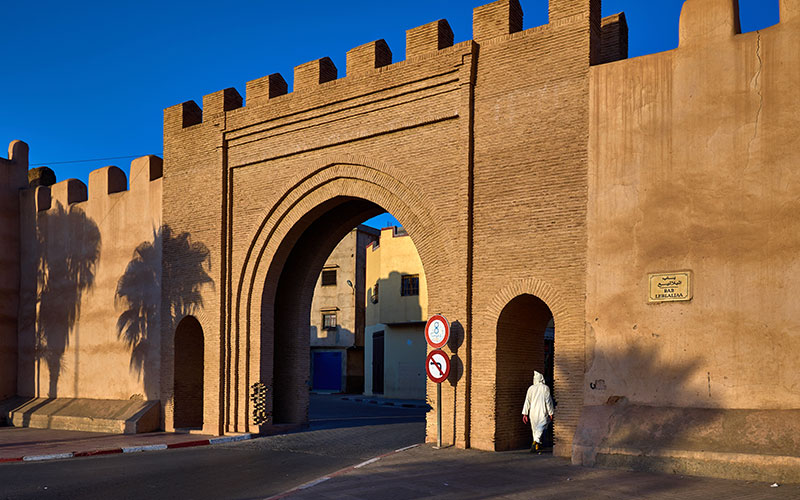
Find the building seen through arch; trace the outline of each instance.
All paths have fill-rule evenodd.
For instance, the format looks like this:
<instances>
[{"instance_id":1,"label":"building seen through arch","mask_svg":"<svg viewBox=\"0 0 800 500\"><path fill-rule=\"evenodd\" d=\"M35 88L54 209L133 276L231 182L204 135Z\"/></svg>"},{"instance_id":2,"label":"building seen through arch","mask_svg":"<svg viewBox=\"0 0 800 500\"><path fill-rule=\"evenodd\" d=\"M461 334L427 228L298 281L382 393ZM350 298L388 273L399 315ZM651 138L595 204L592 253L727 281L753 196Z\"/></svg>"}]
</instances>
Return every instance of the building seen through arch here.
<instances>
[{"instance_id":1,"label":"building seen through arch","mask_svg":"<svg viewBox=\"0 0 800 500\"><path fill-rule=\"evenodd\" d=\"M367 226L359 225L347 234L337 245L326 261L315 286L310 317L311 373L312 390L361 394L364 390L365 271L367 246L378 238L379 231Z\"/></svg>"},{"instance_id":2,"label":"building seen through arch","mask_svg":"<svg viewBox=\"0 0 800 500\"><path fill-rule=\"evenodd\" d=\"M381 395L387 398L424 400L426 396L426 384L425 359L427 347L424 335L424 325L428 318L428 292L425 272L415 246L410 236L403 228L390 227L381 229L379 240L368 246L366 260L367 300L366 304L365 395Z\"/></svg>"}]
</instances>

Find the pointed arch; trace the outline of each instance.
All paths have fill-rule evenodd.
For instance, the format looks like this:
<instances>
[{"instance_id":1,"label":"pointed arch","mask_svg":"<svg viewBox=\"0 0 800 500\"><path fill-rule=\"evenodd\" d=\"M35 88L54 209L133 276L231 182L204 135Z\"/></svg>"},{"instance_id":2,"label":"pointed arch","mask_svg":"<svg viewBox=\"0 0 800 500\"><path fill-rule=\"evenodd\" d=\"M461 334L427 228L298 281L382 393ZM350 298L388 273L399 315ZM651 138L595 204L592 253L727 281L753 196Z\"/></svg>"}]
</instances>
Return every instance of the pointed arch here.
<instances>
[{"instance_id":1,"label":"pointed arch","mask_svg":"<svg viewBox=\"0 0 800 500\"><path fill-rule=\"evenodd\" d=\"M243 372L232 384L236 391L232 398L240 408L232 413L243 416L248 422L241 428L250 430L247 389L256 380L271 386L274 331L272 313L275 302L275 292L282 269L292 249L302 234L326 213L341 210L339 216L331 220L336 227L319 244L333 247L343 235L336 233L348 230L361 221L384 210L392 213L403 225L411 236L422 260L429 282L444 278L446 264L458 258L458 249L453 247L450 229L436 220L434 205L403 171L357 157L336 157L312 166L304 173L299 173L287 188L284 195L271 207L263 212L261 219L254 226L235 291L230 343L238 349L232 358L241 360L243 371L232 367L234 373ZM442 293L430 293L429 303L450 304L448 287L440 287Z\"/></svg>"}]
</instances>

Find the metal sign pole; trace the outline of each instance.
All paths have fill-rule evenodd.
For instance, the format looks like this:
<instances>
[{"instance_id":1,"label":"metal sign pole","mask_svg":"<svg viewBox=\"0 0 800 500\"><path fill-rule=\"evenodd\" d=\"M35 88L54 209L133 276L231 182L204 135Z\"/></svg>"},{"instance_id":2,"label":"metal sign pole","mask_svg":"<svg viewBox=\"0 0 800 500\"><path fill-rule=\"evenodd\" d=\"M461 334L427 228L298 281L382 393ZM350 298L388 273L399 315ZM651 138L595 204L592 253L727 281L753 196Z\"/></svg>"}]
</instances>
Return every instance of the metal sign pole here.
<instances>
[{"instance_id":1,"label":"metal sign pole","mask_svg":"<svg viewBox=\"0 0 800 500\"><path fill-rule=\"evenodd\" d=\"M441 407L442 403L441 390L441 383L437 383L437 448L442 448L442 412Z\"/></svg>"},{"instance_id":2,"label":"metal sign pole","mask_svg":"<svg viewBox=\"0 0 800 500\"><path fill-rule=\"evenodd\" d=\"M437 415L437 440L436 449L442 448L442 407L441 384L449 377L451 361L447 354L440 350L448 341L450 333L450 328L449 323L445 317L440 314L432 315L428 321L425 328L425 335L426 341L434 350L430 351L426 359L426 371L429 379L437 384L437 395L436 399Z\"/></svg>"}]
</instances>

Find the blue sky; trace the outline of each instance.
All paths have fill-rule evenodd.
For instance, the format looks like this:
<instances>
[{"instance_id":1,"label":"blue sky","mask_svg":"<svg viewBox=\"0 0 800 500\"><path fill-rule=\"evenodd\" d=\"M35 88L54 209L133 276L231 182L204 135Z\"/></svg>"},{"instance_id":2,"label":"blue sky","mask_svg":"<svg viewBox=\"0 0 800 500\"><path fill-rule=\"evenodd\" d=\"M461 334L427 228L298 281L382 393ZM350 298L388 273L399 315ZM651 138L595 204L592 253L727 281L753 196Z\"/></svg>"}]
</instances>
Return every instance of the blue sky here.
<instances>
[{"instance_id":1,"label":"blue sky","mask_svg":"<svg viewBox=\"0 0 800 500\"><path fill-rule=\"evenodd\" d=\"M388 42L396 61L404 59L406 30L442 18L449 20L457 42L470 39L472 9L489 0L320 1L286 2L248 0L228 3L205 1L55 1L5 2L0 48L4 69L0 84L0 148L17 138L29 143L31 166L46 165L54 169L59 180L74 177L86 181L91 170L114 163L127 171L131 157L162 153L162 109L187 100L201 101L202 95L233 86L243 95L246 81L279 71L291 87L294 66L328 55L344 75L346 50L382 37ZM603 0L603 16L625 10L630 25L630 57L676 48L679 15L683 0ZM778 0L740 0L743 31L752 31L778 23ZM525 29L547 23L547 0L521 0ZM383 215L373 224L395 223ZM120 159L61 163L106 158Z\"/></svg>"}]
</instances>

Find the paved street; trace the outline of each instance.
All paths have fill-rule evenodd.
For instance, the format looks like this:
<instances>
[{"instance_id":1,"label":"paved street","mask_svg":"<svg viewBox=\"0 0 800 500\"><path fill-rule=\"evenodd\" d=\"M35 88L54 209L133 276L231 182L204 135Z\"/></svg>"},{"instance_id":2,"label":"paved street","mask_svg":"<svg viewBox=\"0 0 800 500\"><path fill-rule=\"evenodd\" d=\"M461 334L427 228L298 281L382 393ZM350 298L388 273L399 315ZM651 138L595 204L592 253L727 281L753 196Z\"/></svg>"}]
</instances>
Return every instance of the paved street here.
<instances>
[{"instance_id":1,"label":"paved street","mask_svg":"<svg viewBox=\"0 0 800 500\"><path fill-rule=\"evenodd\" d=\"M470 500L493 499L546 499L573 500L577 499L622 500L644 499L659 500L721 500L800 499L800 485L782 485L773 489L768 482L751 482L587 468L568 465L568 460L545 455L539 456L523 451L496 453L454 449L435 450L428 444L399 453L393 454L378 461L295 492L285 498L292 500L391 500L436 499Z\"/></svg>"},{"instance_id":2,"label":"paved street","mask_svg":"<svg viewBox=\"0 0 800 500\"><path fill-rule=\"evenodd\" d=\"M423 441L425 410L383 406L364 402L344 401L338 396L313 395L310 431L213 446L40 462L0 464L0 499L109 499L265 499L278 495L288 499L408 500L425 498L478 499L500 498L509 499L695 499L800 499L800 485L783 484L773 489L768 482L749 482L574 467L567 460L546 455L538 456L522 452L493 453L449 448L437 451L427 444L396 453L390 452ZM384 454L389 454L356 469L351 467Z\"/></svg>"},{"instance_id":3,"label":"paved street","mask_svg":"<svg viewBox=\"0 0 800 500\"><path fill-rule=\"evenodd\" d=\"M424 410L381 406L342 400L334 396L313 396L312 401L311 430L299 433L261 438L232 444L131 454L82 458L35 463L14 463L0 464L0 499L67 498L98 499L121 499L156 498L175 499L265 498L277 494L324 475L390 451L422 441L424 437Z\"/></svg>"}]
</instances>

